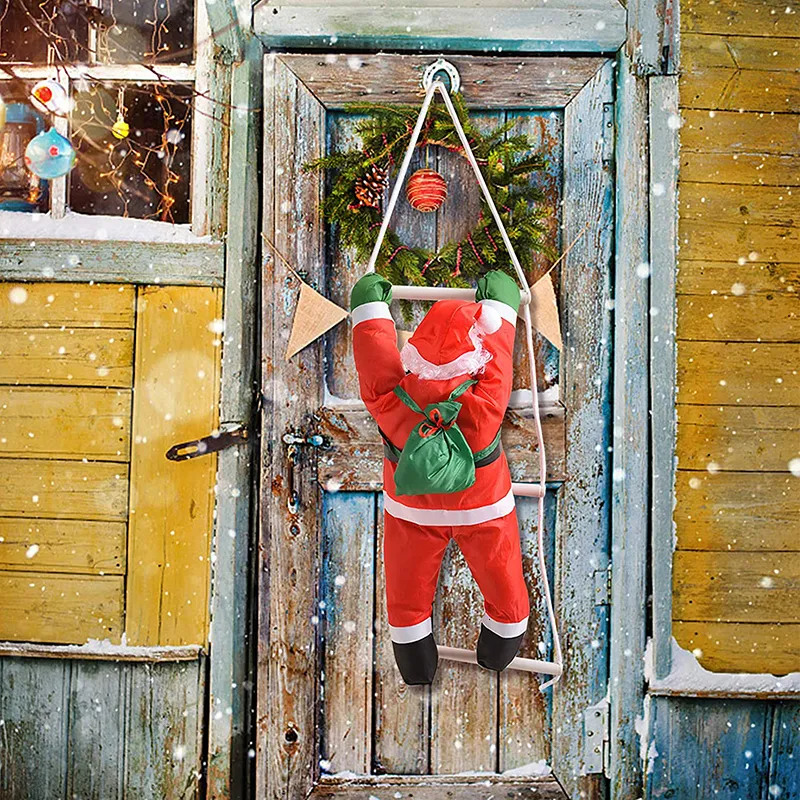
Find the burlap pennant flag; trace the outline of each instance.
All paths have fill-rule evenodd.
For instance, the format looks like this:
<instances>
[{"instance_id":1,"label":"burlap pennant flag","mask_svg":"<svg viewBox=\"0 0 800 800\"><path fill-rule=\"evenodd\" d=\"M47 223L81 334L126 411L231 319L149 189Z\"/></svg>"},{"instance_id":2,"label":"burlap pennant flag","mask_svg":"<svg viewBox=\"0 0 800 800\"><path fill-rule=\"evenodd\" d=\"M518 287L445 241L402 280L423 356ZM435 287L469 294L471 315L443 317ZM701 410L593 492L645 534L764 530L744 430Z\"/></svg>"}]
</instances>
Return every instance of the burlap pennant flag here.
<instances>
[{"instance_id":1,"label":"burlap pennant flag","mask_svg":"<svg viewBox=\"0 0 800 800\"><path fill-rule=\"evenodd\" d=\"M307 284L301 283L300 290L285 358L287 361L321 336L349 316L346 311L317 292Z\"/></svg>"},{"instance_id":2,"label":"burlap pennant flag","mask_svg":"<svg viewBox=\"0 0 800 800\"><path fill-rule=\"evenodd\" d=\"M547 273L531 287L532 299L531 303L532 321L535 328L544 336L560 351L563 347L558 310L555 293L550 273Z\"/></svg>"}]
</instances>

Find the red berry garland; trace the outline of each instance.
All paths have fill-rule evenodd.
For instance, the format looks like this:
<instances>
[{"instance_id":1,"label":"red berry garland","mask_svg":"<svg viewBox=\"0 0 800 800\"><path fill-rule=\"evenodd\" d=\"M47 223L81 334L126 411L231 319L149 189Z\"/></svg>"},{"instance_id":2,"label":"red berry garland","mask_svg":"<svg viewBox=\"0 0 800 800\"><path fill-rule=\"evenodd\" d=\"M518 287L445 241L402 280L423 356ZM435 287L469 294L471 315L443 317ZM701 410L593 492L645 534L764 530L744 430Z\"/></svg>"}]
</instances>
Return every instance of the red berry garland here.
<instances>
[{"instance_id":1,"label":"red berry garland","mask_svg":"<svg viewBox=\"0 0 800 800\"><path fill-rule=\"evenodd\" d=\"M409 178L406 190L406 195L410 204L415 210L425 213L436 211L444 202L447 196L447 185L445 179L437 172L428 168L423 168L418 170Z\"/></svg>"}]
</instances>

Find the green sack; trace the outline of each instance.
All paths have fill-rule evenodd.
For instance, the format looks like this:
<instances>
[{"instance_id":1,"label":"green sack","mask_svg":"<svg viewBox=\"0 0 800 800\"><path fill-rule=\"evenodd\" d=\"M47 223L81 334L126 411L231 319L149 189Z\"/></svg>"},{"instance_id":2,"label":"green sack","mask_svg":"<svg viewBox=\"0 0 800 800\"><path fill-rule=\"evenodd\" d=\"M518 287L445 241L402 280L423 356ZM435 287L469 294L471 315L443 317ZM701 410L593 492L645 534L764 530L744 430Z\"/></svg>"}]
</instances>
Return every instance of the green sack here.
<instances>
[{"instance_id":1,"label":"green sack","mask_svg":"<svg viewBox=\"0 0 800 800\"><path fill-rule=\"evenodd\" d=\"M396 495L448 494L463 491L475 483L475 458L463 434L455 422L462 405L456 400L477 380L468 380L456 387L447 400L430 404L423 410L399 385L394 391L404 404L426 418L413 429L399 457L394 477Z\"/></svg>"}]
</instances>

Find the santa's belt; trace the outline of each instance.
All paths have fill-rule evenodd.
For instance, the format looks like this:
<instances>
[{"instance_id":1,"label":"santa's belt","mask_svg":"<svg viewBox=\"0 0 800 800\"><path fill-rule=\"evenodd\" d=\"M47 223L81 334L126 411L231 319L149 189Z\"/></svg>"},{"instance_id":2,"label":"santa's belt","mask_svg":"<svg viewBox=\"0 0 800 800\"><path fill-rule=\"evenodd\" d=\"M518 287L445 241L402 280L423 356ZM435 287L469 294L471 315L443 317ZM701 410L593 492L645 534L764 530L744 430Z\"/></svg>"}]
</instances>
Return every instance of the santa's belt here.
<instances>
[{"instance_id":1,"label":"santa's belt","mask_svg":"<svg viewBox=\"0 0 800 800\"><path fill-rule=\"evenodd\" d=\"M502 443L500 437L500 432L499 430L492 442L486 447L478 451L473 453L475 467L478 468L489 465L498 459L502 451ZM379 427L379 432L383 441L384 457L392 463L398 463L402 450L396 447Z\"/></svg>"}]
</instances>

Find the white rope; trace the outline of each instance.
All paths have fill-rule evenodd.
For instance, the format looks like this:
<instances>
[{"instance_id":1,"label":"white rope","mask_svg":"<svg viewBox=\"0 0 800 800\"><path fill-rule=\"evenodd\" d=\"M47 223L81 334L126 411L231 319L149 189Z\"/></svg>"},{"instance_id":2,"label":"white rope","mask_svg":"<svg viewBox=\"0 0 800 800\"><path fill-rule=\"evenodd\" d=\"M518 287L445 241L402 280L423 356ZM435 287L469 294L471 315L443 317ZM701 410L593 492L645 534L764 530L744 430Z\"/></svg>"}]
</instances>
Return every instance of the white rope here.
<instances>
[{"instance_id":1,"label":"white rope","mask_svg":"<svg viewBox=\"0 0 800 800\"><path fill-rule=\"evenodd\" d=\"M394 210L435 91L440 91L464 150L464 154L471 165L510 257L522 288L521 299L529 359L531 389L540 468L538 499L538 515L537 536L539 572L545 598L549 624L552 632L554 662L560 669L563 665L563 656L548 577L544 551L544 502L546 491L546 458L539 403L533 333L530 305L532 294L525 275L470 145L445 85L440 81L434 80L428 88L392 191L381 226L368 263L367 272L374 272L379 252ZM561 669L548 681L541 685L541 691L560 680ZM420 294L420 298L424 297L424 287L415 287ZM444 657L452 649L440 648Z\"/></svg>"}]
</instances>

